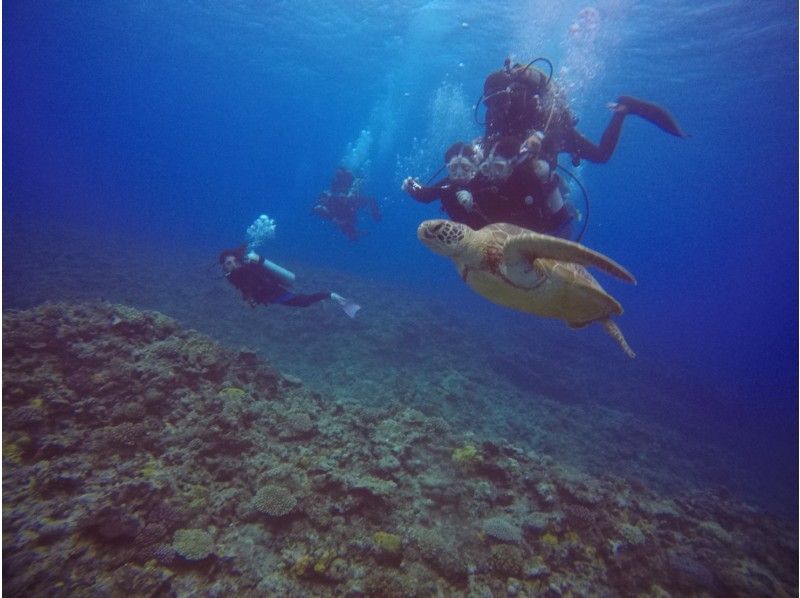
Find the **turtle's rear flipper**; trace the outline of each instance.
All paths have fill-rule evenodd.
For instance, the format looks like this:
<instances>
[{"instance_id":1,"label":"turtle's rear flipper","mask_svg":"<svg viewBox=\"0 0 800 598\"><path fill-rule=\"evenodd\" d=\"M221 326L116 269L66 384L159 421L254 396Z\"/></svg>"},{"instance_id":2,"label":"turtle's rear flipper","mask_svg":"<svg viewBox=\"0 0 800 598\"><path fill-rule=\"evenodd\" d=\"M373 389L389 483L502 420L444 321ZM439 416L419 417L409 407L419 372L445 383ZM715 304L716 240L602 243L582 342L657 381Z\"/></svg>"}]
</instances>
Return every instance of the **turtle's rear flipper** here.
<instances>
[{"instance_id":1,"label":"turtle's rear flipper","mask_svg":"<svg viewBox=\"0 0 800 598\"><path fill-rule=\"evenodd\" d=\"M639 116L654 124L669 134L682 138L690 136L685 133L671 113L664 108L656 104L637 98L630 96L620 96L617 103L626 106L629 113Z\"/></svg>"},{"instance_id":2,"label":"turtle's rear flipper","mask_svg":"<svg viewBox=\"0 0 800 598\"><path fill-rule=\"evenodd\" d=\"M597 322L602 325L606 332L616 340L628 357L633 358L637 356L627 343L619 327L610 319L604 319Z\"/></svg>"},{"instance_id":3,"label":"turtle's rear flipper","mask_svg":"<svg viewBox=\"0 0 800 598\"><path fill-rule=\"evenodd\" d=\"M532 232L527 232L509 239L504 248L504 256L508 267L514 269L520 267L524 264L529 266L533 259L543 258L575 263L585 266L594 266L626 282L636 284L635 278L628 270L609 258L578 243L559 238Z\"/></svg>"}]
</instances>

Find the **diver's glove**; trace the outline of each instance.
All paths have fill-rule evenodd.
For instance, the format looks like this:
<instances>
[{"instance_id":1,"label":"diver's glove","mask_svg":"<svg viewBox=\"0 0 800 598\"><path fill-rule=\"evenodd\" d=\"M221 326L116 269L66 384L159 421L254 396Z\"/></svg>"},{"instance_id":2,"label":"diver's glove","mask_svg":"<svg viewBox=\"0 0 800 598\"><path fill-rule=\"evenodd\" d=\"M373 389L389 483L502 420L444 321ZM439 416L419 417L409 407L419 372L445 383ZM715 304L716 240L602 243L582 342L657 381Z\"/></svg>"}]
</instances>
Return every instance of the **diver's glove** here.
<instances>
[{"instance_id":1,"label":"diver's glove","mask_svg":"<svg viewBox=\"0 0 800 598\"><path fill-rule=\"evenodd\" d=\"M520 149L520 153L528 154L534 157L538 156L541 150L542 143L544 139L544 135L541 131L536 131L525 140Z\"/></svg>"},{"instance_id":2,"label":"diver's glove","mask_svg":"<svg viewBox=\"0 0 800 598\"><path fill-rule=\"evenodd\" d=\"M544 184L548 183L552 179L553 175L550 165L547 161L539 159L532 161L532 168L534 173L540 181Z\"/></svg>"},{"instance_id":3,"label":"diver's glove","mask_svg":"<svg viewBox=\"0 0 800 598\"><path fill-rule=\"evenodd\" d=\"M472 195L469 191L465 190L460 190L455 194L460 204L468 211L472 211L474 207L474 200Z\"/></svg>"},{"instance_id":4,"label":"diver's glove","mask_svg":"<svg viewBox=\"0 0 800 598\"><path fill-rule=\"evenodd\" d=\"M407 177L403 182L401 186L401 190L412 195L417 191L422 190L422 185L418 181L412 177Z\"/></svg>"},{"instance_id":5,"label":"diver's glove","mask_svg":"<svg viewBox=\"0 0 800 598\"><path fill-rule=\"evenodd\" d=\"M359 305L354 302L347 299L336 293L331 293L330 298L335 301L350 318L354 318L357 312L361 309L360 305Z\"/></svg>"}]
</instances>

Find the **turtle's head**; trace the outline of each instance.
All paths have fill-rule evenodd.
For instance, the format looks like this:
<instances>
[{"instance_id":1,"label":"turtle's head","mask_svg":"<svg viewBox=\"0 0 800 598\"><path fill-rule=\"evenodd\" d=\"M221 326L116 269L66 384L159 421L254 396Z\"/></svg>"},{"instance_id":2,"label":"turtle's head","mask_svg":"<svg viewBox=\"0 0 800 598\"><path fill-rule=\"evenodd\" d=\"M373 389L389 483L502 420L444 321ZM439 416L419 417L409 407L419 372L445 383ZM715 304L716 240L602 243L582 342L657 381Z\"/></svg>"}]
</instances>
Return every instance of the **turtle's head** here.
<instances>
[{"instance_id":1,"label":"turtle's head","mask_svg":"<svg viewBox=\"0 0 800 598\"><path fill-rule=\"evenodd\" d=\"M466 225L446 220L437 219L424 221L419 226L417 232L417 236L420 241L431 250L437 254L450 257L454 256L460 252L462 245L462 241L469 230Z\"/></svg>"}]
</instances>

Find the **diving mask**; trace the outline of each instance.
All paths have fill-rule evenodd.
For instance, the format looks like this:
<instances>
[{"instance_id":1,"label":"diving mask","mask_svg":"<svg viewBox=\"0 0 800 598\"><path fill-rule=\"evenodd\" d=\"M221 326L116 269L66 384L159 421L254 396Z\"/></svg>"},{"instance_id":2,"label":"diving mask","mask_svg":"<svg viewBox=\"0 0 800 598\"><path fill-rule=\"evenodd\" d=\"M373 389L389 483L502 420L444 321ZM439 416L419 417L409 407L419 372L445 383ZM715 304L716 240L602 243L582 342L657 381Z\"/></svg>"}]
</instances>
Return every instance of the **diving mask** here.
<instances>
[{"instance_id":1,"label":"diving mask","mask_svg":"<svg viewBox=\"0 0 800 598\"><path fill-rule=\"evenodd\" d=\"M480 173L485 177L491 180L504 180L509 177L513 170L514 166L514 160L495 155L496 145L492 149L489 155L479 166Z\"/></svg>"},{"instance_id":2,"label":"diving mask","mask_svg":"<svg viewBox=\"0 0 800 598\"><path fill-rule=\"evenodd\" d=\"M477 173L477 168L473 160L463 155L463 147L457 155L450 159L447 164L448 175L451 180L457 182L466 182L472 180Z\"/></svg>"}]
</instances>

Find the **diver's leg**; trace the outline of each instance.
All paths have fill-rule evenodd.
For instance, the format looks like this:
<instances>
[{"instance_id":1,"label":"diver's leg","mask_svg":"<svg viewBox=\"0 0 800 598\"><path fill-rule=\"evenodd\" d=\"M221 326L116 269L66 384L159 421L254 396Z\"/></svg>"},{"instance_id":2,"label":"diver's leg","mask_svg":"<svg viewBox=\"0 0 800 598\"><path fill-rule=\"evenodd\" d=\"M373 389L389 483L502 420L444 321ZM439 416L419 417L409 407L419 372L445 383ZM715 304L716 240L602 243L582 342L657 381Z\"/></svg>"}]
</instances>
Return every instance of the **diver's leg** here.
<instances>
[{"instance_id":1,"label":"diver's leg","mask_svg":"<svg viewBox=\"0 0 800 598\"><path fill-rule=\"evenodd\" d=\"M374 198L370 198L369 206L371 214L373 220L377 222L382 219L382 215L380 210L379 205Z\"/></svg>"},{"instance_id":2,"label":"diver's leg","mask_svg":"<svg viewBox=\"0 0 800 598\"><path fill-rule=\"evenodd\" d=\"M331 297L331 293L298 294L288 292L283 295L274 301L274 303L287 306L296 307L307 307L313 304Z\"/></svg>"},{"instance_id":3,"label":"diver's leg","mask_svg":"<svg viewBox=\"0 0 800 598\"><path fill-rule=\"evenodd\" d=\"M600 164L605 163L609 160L615 149L619 139L622 127L627 111L624 109L616 109L612 117L601 138L599 145L596 145L575 130L573 131L572 148L569 149L573 156L573 163L577 164L583 159Z\"/></svg>"}]
</instances>

